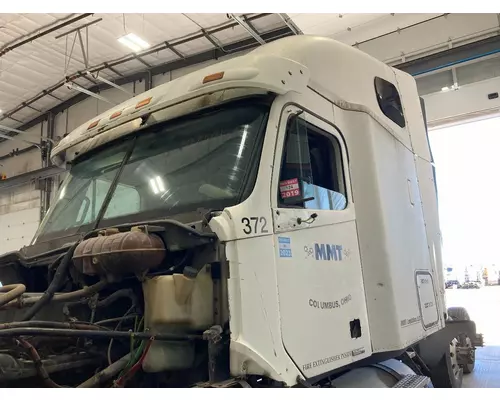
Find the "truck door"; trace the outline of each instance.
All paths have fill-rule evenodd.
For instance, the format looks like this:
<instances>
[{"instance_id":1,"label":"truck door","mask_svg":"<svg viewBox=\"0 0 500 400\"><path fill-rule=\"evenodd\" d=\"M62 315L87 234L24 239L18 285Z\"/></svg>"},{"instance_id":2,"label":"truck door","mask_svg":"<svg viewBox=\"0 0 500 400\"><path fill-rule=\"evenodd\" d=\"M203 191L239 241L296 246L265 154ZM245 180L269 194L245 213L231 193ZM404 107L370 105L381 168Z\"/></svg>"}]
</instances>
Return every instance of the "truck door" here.
<instances>
[{"instance_id":1,"label":"truck door","mask_svg":"<svg viewBox=\"0 0 500 400\"><path fill-rule=\"evenodd\" d=\"M355 210L351 195L346 145L342 136L336 128L317 116L293 106L285 109L282 115L278 134L276 158L272 184L274 236L282 336L283 344L290 357L306 377L313 377L366 357L371 354L370 340L356 227Z\"/></svg>"}]
</instances>

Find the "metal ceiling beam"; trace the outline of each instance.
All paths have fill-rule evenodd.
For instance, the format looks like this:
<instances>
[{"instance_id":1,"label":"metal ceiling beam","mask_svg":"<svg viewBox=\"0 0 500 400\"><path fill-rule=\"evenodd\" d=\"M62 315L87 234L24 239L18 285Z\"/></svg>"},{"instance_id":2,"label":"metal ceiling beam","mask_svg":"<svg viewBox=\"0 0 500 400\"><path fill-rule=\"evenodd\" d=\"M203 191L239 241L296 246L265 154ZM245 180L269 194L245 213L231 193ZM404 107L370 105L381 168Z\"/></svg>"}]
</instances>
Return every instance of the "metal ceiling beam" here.
<instances>
[{"instance_id":1,"label":"metal ceiling beam","mask_svg":"<svg viewBox=\"0 0 500 400\"><path fill-rule=\"evenodd\" d=\"M79 28L76 32L81 48L82 55L84 62L84 63L86 70L89 66L88 63L88 57L86 53L86 48L84 44L80 29ZM88 46L88 41L87 44Z\"/></svg>"},{"instance_id":2,"label":"metal ceiling beam","mask_svg":"<svg viewBox=\"0 0 500 400\"><path fill-rule=\"evenodd\" d=\"M489 38L463 45L451 48L431 55L426 56L410 61L393 66L414 76L440 70L443 68L450 67L468 61L488 56L496 53L500 53L500 34Z\"/></svg>"},{"instance_id":3,"label":"metal ceiling beam","mask_svg":"<svg viewBox=\"0 0 500 400\"><path fill-rule=\"evenodd\" d=\"M251 21L249 21L247 17L244 15L243 14L242 18L246 25L260 38L260 33L258 29L253 25Z\"/></svg>"},{"instance_id":4,"label":"metal ceiling beam","mask_svg":"<svg viewBox=\"0 0 500 400\"><path fill-rule=\"evenodd\" d=\"M83 19L93 15L93 13L86 13L60 24L58 24L35 35L29 37L21 41L11 45L8 45L0 49L0 57L13 50L42 37L48 34L58 30L64 27Z\"/></svg>"},{"instance_id":5,"label":"metal ceiling beam","mask_svg":"<svg viewBox=\"0 0 500 400\"><path fill-rule=\"evenodd\" d=\"M58 101L62 102L63 100L54 95L53 94L46 91L44 91L44 94L53 98L57 100Z\"/></svg>"},{"instance_id":6,"label":"metal ceiling beam","mask_svg":"<svg viewBox=\"0 0 500 400\"><path fill-rule=\"evenodd\" d=\"M42 111L28 104L22 103L24 105L28 108L32 109L32 110L37 112L39 113L43 112Z\"/></svg>"},{"instance_id":7,"label":"metal ceiling beam","mask_svg":"<svg viewBox=\"0 0 500 400\"><path fill-rule=\"evenodd\" d=\"M35 146L40 149L41 147L42 146L38 143L27 139L21 139L15 136L18 134L23 134L27 132L23 131L13 128L2 125L0 125L0 138L2 138L8 140L23 142L23 143ZM13 133L11 134L13 135L8 135L7 132Z\"/></svg>"},{"instance_id":8,"label":"metal ceiling beam","mask_svg":"<svg viewBox=\"0 0 500 400\"><path fill-rule=\"evenodd\" d=\"M18 123L22 123L24 122L19 120L15 118L13 118L13 117L9 115L9 116L4 117L12 120Z\"/></svg>"},{"instance_id":9,"label":"metal ceiling beam","mask_svg":"<svg viewBox=\"0 0 500 400\"><path fill-rule=\"evenodd\" d=\"M40 149L36 146L32 145L22 149L20 149L16 151L16 155L20 155L31 151L34 150L36 150ZM13 155L11 151L9 154L4 155L0 156L0 161L8 159L12 157Z\"/></svg>"},{"instance_id":10,"label":"metal ceiling beam","mask_svg":"<svg viewBox=\"0 0 500 400\"><path fill-rule=\"evenodd\" d=\"M216 48L181 59L177 59L152 68L151 69L120 78L116 79L114 83L121 86L136 81L140 81L148 78L149 72L153 76L216 59L244 50L253 48L259 45L253 38L249 38L224 46L224 50L220 48ZM88 95L81 93L61 103L46 112L57 114L86 99ZM286 26L276 30L261 34L262 38L268 42L284 37L293 35L294 34L288 26ZM48 118L43 114L17 128L24 131L38 124ZM96 93L109 88L107 84L100 84L85 90Z\"/></svg>"},{"instance_id":11,"label":"metal ceiling beam","mask_svg":"<svg viewBox=\"0 0 500 400\"><path fill-rule=\"evenodd\" d=\"M27 184L33 182L55 176L65 171L64 169L54 166L50 166L33 171L2 180L0 180L0 192L4 190L9 189Z\"/></svg>"},{"instance_id":12,"label":"metal ceiling beam","mask_svg":"<svg viewBox=\"0 0 500 400\"><path fill-rule=\"evenodd\" d=\"M125 89L121 86L118 85L113 82L106 79L100 76L98 74L94 76L89 72L86 74L89 74L94 79L102 82L123 92L132 97L134 96L134 93L132 93ZM98 83L96 82L95 82L93 83Z\"/></svg>"},{"instance_id":13,"label":"metal ceiling beam","mask_svg":"<svg viewBox=\"0 0 500 400\"><path fill-rule=\"evenodd\" d=\"M250 26L247 19L244 20L244 19L239 16L235 14L230 14L231 18L233 19L244 29L259 43L262 45L266 43L256 30Z\"/></svg>"},{"instance_id":14,"label":"metal ceiling beam","mask_svg":"<svg viewBox=\"0 0 500 400\"><path fill-rule=\"evenodd\" d=\"M224 49L217 48L182 59L175 60L152 68L148 70L117 79L114 83L118 85L124 85L136 81L151 79L152 76L161 74L207 61L212 60L246 49L250 49L259 46L251 37L225 46ZM44 168L0 181L0 191L25 184L34 181L48 178L64 172L64 169L53 166L50 167ZM47 120L47 116L51 113L54 115L90 97L84 93L79 94L53 108L46 113L34 119L18 128L19 131L24 131L42 122ZM262 38L268 42L284 37L294 35L294 32L287 26L270 32L262 34ZM99 84L87 90L94 93L110 87L105 84ZM17 155L37 149L34 145L17 151ZM11 157L11 154L0 156L0 161Z\"/></svg>"},{"instance_id":15,"label":"metal ceiling beam","mask_svg":"<svg viewBox=\"0 0 500 400\"><path fill-rule=\"evenodd\" d=\"M206 30L202 28L201 30L204 35L204 37L215 47L213 48L219 49L223 51L225 51L223 47L218 43L216 41Z\"/></svg>"},{"instance_id":16,"label":"metal ceiling beam","mask_svg":"<svg viewBox=\"0 0 500 400\"><path fill-rule=\"evenodd\" d=\"M175 47L171 45L166 41L165 40L165 44L169 50L180 58L185 58L185 56L176 49L175 48Z\"/></svg>"},{"instance_id":17,"label":"metal ceiling beam","mask_svg":"<svg viewBox=\"0 0 500 400\"><path fill-rule=\"evenodd\" d=\"M176 46L188 43L201 38L205 37L205 33L201 32L198 34L194 34L191 36L183 38L184 39L173 40L169 42L169 46ZM216 33L231 29L239 25L236 21L225 25L214 28L208 29L205 31L212 35ZM144 56L156 53L166 49L170 48L164 44L163 45L154 47L136 54L140 56ZM107 64L112 67L122 64L126 62L134 60L134 53L121 59L109 62ZM271 15L268 13L262 13L248 17L248 20L251 21ZM97 70L104 69L101 67L97 67L91 71L96 72Z\"/></svg>"},{"instance_id":18,"label":"metal ceiling beam","mask_svg":"<svg viewBox=\"0 0 500 400\"><path fill-rule=\"evenodd\" d=\"M401 32L406 30L429 22L435 20L447 17L450 13L443 13L443 14L433 17L424 20L410 25L405 26L389 32L376 36L360 42L356 42L353 46L357 46L363 44L382 38L396 33L401 33Z\"/></svg>"},{"instance_id":19,"label":"metal ceiling beam","mask_svg":"<svg viewBox=\"0 0 500 400\"><path fill-rule=\"evenodd\" d=\"M114 68L110 66L106 63L104 63L105 69L108 69L115 74L121 77L125 76L120 72L118 71Z\"/></svg>"},{"instance_id":20,"label":"metal ceiling beam","mask_svg":"<svg viewBox=\"0 0 500 400\"><path fill-rule=\"evenodd\" d=\"M117 104L98 94L79 85L73 82L67 82L66 86L71 89L76 90L82 93L112 105L114 106L117 105Z\"/></svg>"},{"instance_id":21,"label":"metal ceiling beam","mask_svg":"<svg viewBox=\"0 0 500 400\"><path fill-rule=\"evenodd\" d=\"M10 136L5 133L1 133L1 130L0 132L0 138L3 138L9 140L22 142L26 144L28 144L39 147L40 149L40 145L34 142L22 139L18 139L20 138Z\"/></svg>"},{"instance_id":22,"label":"metal ceiling beam","mask_svg":"<svg viewBox=\"0 0 500 400\"><path fill-rule=\"evenodd\" d=\"M136 59L148 68L149 68L153 67L139 56L138 55L134 55L135 60Z\"/></svg>"},{"instance_id":23,"label":"metal ceiling beam","mask_svg":"<svg viewBox=\"0 0 500 400\"><path fill-rule=\"evenodd\" d=\"M67 32L66 32L55 37L55 39L60 39L58 38L64 37L81 29L86 28L97 23L102 21L102 18L99 18L95 20L86 24L84 24Z\"/></svg>"},{"instance_id":24,"label":"metal ceiling beam","mask_svg":"<svg viewBox=\"0 0 500 400\"><path fill-rule=\"evenodd\" d=\"M278 15L287 26L293 31L295 35L300 35L304 33L300 30L300 29L287 14L282 13L278 13Z\"/></svg>"},{"instance_id":25,"label":"metal ceiling beam","mask_svg":"<svg viewBox=\"0 0 500 400\"><path fill-rule=\"evenodd\" d=\"M236 27L239 23L233 22L225 25L209 29L205 32L201 32L181 39L171 41L168 46L163 43L163 44L141 52L137 54L133 53L117 60L107 62L95 67L89 69L90 72L95 73L104 69L110 69L116 66L136 59L136 56L144 56L156 53L163 50L168 49L172 46L175 46L187 43L201 38L206 37L206 33L212 34ZM26 104L32 104L48 94L64 86L66 82L74 80L80 77L78 72L57 83L51 87L43 91L29 100L24 103ZM27 106L21 104L13 109L5 112L3 116L0 116L0 121L7 118L26 107ZM251 21L271 15L268 13L263 13L248 17L248 21Z\"/></svg>"},{"instance_id":26,"label":"metal ceiling beam","mask_svg":"<svg viewBox=\"0 0 500 400\"><path fill-rule=\"evenodd\" d=\"M98 83L93 79L92 78L94 77L90 77L86 75L88 74L82 72L82 73L81 77L85 79L89 82L93 84L94 85Z\"/></svg>"}]
</instances>

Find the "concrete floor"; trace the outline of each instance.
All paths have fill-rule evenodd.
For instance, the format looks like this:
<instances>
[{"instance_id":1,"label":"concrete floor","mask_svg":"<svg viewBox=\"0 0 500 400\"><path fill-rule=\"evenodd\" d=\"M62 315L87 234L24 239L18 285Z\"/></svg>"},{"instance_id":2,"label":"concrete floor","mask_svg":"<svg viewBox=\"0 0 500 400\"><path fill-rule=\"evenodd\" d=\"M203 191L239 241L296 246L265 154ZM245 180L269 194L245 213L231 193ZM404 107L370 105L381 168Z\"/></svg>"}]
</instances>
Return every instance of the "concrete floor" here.
<instances>
[{"instance_id":1,"label":"concrete floor","mask_svg":"<svg viewBox=\"0 0 500 400\"><path fill-rule=\"evenodd\" d=\"M492 286L479 289L470 289L466 290L460 289L452 290L446 290L447 306L461 306L466 308L472 320L476 321L477 331L484 334L485 347L477 349L475 370L469 375L464 375L463 387L468 388L500 388L500 320L497 315L496 310L497 305L500 304L500 286Z\"/></svg>"}]
</instances>

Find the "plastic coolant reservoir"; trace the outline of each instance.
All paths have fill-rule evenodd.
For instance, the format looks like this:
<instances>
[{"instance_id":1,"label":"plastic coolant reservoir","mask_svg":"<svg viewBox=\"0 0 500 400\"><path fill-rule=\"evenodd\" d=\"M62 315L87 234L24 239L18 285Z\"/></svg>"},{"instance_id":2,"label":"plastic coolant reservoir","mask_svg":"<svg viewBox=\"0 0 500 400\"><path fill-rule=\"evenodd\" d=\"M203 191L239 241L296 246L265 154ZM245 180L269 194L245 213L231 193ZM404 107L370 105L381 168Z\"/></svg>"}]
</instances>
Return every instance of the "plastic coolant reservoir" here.
<instances>
[{"instance_id":1,"label":"plastic coolant reservoir","mask_svg":"<svg viewBox=\"0 0 500 400\"><path fill-rule=\"evenodd\" d=\"M145 306L145 326L153 333L174 333L198 331L204 330L213 325L213 282L209 270L205 267L195 279L187 278L182 274L159 276L147 279L143 283L143 287ZM143 363L143 369L147 372L155 372L190 368L193 364L195 355L193 342L164 342L154 341Z\"/></svg>"}]
</instances>

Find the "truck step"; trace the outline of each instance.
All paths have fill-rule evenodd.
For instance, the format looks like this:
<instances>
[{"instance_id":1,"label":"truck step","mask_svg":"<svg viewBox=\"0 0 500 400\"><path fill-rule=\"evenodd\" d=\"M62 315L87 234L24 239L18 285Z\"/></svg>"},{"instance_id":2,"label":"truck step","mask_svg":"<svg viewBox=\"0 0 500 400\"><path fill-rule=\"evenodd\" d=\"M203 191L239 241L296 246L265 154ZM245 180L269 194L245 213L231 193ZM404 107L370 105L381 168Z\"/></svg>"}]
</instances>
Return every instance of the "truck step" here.
<instances>
[{"instance_id":1,"label":"truck step","mask_svg":"<svg viewBox=\"0 0 500 400\"><path fill-rule=\"evenodd\" d=\"M404 375L402 379L391 388L425 388L430 382L430 378L426 376L418 375Z\"/></svg>"}]
</instances>

